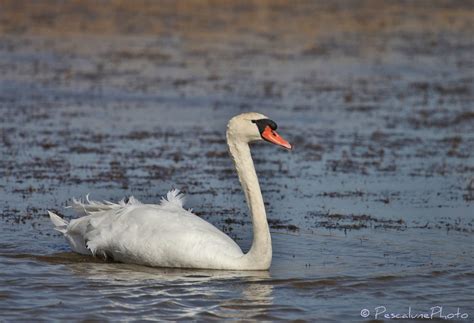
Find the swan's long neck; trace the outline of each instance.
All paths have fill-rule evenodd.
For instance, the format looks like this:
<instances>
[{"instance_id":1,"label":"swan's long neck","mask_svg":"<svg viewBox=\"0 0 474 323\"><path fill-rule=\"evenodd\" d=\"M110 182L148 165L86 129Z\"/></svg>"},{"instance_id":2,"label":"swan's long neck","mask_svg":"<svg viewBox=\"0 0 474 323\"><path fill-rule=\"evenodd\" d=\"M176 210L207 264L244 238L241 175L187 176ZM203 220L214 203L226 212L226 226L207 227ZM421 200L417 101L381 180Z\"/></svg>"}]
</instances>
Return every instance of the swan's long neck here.
<instances>
[{"instance_id":1,"label":"swan's long neck","mask_svg":"<svg viewBox=\"0 0 474 323\"><path fill-rule=\"evenodd\" d=\"M255 269L269 269L272 257L272 250L271 239L263 200L253 161L251 155L248 143L239 140L228 134L227 139L230 152L234 161L240 182L246 198L247 203L251 213L253 226L253 240L251 248L246 255L242 258L243 266Z\"/></svg>"}]
</instances>

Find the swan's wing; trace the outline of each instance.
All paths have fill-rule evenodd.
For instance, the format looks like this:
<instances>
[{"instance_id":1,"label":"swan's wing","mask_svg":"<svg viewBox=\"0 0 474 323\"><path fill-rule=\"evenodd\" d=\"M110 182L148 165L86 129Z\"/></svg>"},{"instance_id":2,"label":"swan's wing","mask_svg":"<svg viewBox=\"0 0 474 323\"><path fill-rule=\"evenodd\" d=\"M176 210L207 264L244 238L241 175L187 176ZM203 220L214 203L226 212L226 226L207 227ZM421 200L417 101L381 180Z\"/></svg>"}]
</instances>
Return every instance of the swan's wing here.
<instances>
[{"instance_id":1,"label":"swan's wing","mask_svg":"<svg viewBox=\"0 0 474 323\"><path fill-rule=\"evenodd\" d=\"M93 254L112 258L117 261L164 267L209 268L229 267L229 263L243 256L241 249L233 240L208 222L183 209L171 208L153 205L144 205L129 208L122 214L115 212L109 215L92 216L85 233L85 239L88 248Z\"/></svg>"},{"instance_id":2,"label":"swan's wing","mask_svg":"<svg viewBox=\"0 0 474 323\"><path fill-rule=\"evenodd\" d=\"M135 200L131 203L103 203L92 201L85 203L80 202L81 209L90 215L71 221L65 234L74 250L78 252L86 250L95 255L110 257L118 261L156 266L173 267L217 268L243 256L240 247L229 237L212 225L183 208L183 196L177 190L173 190L164 197L159 205L142 204Z\"/></svg>"},{"instance_id":3,"label":"swan's wing","mask_svg":"<svg viewBox=\"0 0 474 323\"><path fill-rule=\"evenodd\" d=\"M87 194L84 200L73 198L69 208L73 208L79 215L87 215L73 220L69 223L52 212L48 211L51 220L55 226L55 230L63 233L70 245L73 251L83 254L89 254L93 253L87 247L88 242L87 237L89 233L93 231L96 226L100 226L100 220L95 218L105 215L110 216L117 216L126 213L136 206L142 205L142 203L133 197L130 197L127 202L123 199L117 203L106 201L98 201L90 200ZM168 208L183 208L184 197L179 190L175 189L168 192L166 197L161 198L161 206Z\"/></svg>"}]
</instances>

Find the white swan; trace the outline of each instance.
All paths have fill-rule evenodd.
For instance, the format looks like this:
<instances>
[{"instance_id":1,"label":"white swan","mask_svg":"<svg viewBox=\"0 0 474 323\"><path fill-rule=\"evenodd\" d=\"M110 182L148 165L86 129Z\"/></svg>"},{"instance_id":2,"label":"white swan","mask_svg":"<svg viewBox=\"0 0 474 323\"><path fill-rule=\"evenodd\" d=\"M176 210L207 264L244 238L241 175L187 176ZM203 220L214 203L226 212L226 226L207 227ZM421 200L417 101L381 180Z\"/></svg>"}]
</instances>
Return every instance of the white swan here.
<instances>
[{"instance_id":1,"label":"white swan","mask_svg":"<svg viewBox=\"0 0 474 323\"><path fill-rule=\"evenodd\" d=\"M260 113L245 113L230 119L227 128L227 142L252 216L253 230L253 241L250 250L245 255L238 245L228 236L209 223L183 208L183 195L177 190L170 191L160 204L142 204L132 197L126 203L122 201L118 203L89 201L83 203L73 199L72 207L78 211L85 212L86 216L68 222L51 212L48 212L56 230L62 232L74 252L109 258L115 261L159 267L241 270L266 270L270 267L272 256L271 238L260 188L250 151L249 142L263 140L291 149L291 145L276 133L277 124Z\"/></svg>"}]
</instances>

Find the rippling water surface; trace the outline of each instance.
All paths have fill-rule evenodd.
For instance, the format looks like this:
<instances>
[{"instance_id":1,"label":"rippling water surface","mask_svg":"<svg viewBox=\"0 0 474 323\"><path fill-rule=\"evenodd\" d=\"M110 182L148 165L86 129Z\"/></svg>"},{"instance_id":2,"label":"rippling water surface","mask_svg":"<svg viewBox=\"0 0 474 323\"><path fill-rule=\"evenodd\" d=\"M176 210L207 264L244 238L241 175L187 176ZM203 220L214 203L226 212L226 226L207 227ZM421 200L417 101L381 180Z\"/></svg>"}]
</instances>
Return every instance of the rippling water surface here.
<instances>
[{"instance_id":1,"label":"rippling water surface","mask_svg":"<svg viewBox=\"0 0 474 323\"><path fill-rule=\"evenodd\" d=\"M429 9L416 2L409 4L360 2L357 6L346 3L224 2L209 7L199 2L121 3L102 7L94 2L26 5L20 11L15 1L5 1L0 16L0 193L3 201L0 222L0 311L2 320L106 320L215 319L356 321L374 319L384 306L387 313L431 313L433 306L442 306L442 316L460 311L468 321L474 319L474 239L474 144L472 7L458 2L433 2ZM225 145L225 124L232 115L251 110L262 112L279 123L279 132L296 147L290 152L259 143L252 149L266 204L273 241L274 259L269 272L198 271L151 268L107 262L71 253L64 239L53 230L45 211L50 209L70 219L74 213L64 208L72 198L90 193L93 199L119 200L131 195L146 203L155 203L173 186L187 194L186 206L230 235L247 251L251 240L251 221Z\"/></svg>"}]
</instances>

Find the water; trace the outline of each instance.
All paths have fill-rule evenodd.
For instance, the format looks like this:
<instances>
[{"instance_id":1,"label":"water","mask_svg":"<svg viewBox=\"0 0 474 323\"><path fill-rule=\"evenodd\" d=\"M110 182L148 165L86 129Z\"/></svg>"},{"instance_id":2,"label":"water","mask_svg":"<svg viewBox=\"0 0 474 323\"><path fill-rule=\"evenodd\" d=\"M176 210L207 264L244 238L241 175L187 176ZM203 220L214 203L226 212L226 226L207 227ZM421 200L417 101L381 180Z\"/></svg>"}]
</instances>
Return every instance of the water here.
<instances>
[{"instance_id":1,"label":"water","mask_svg":"<svg viewBox=\"0 0 474 323\"><path fill-rule=\"evenodd\" d=\"M430 313L433 306L443 306L443 315L460 312L474 318L473 258L474 210L474 145L472 8L456 2L427 7L409 3L410 15L400 14L401 5L365 4L355 7L343 2L332 5L310 3L293 6L287 3L221 4L212 8L196 4L129 5L101 7L86 2L73 8L65 3L51 11L48 2L19 11L7 0L0 25L1 193L3 203L0 222L0 311L3 320L81 320L238 319L261 320L292 319L334 321L370 320L385 307L387 314ZM173 186L187 193L186 206L233 237L246 251L251 241L251 224L240 188L225 148L225 124L232 115L251 110L262 112L278 122L280 133L296 147L291 153L263 143L252 147L272 231L274 258L270 272L233 272L162 269L105 262L71 253L64 239L51 228L46 209L72 218L73 212L64 208L72 198L90 193L93 199L118 200L131 194L143 202L156 202ZM61 18L60 12L71 12L68 19ZM370 311L368 318L360 316L363 309Z\"/></svg>"}]
</instances>

